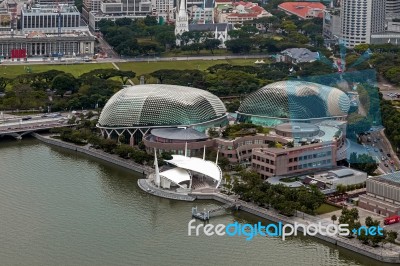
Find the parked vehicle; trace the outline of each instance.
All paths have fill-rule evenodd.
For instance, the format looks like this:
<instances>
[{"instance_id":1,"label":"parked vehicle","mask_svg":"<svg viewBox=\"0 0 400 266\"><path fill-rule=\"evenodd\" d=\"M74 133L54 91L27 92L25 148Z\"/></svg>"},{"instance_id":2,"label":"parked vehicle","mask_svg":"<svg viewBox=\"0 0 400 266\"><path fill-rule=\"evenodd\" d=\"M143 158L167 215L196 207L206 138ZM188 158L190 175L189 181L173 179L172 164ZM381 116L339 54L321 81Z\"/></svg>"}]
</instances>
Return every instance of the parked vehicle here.
<instances>
[{"instance_id":1,"label":"parked vehicle","mask_svg":"<svg viewBox=\"0 0 400 266\"><path fill-rule=\"evenodd\" d=\"M387 225L388 225L400 222L400 216L396 215L394 216L388 217L384 219L384 224Z\"/></svg>"}]
</instances>

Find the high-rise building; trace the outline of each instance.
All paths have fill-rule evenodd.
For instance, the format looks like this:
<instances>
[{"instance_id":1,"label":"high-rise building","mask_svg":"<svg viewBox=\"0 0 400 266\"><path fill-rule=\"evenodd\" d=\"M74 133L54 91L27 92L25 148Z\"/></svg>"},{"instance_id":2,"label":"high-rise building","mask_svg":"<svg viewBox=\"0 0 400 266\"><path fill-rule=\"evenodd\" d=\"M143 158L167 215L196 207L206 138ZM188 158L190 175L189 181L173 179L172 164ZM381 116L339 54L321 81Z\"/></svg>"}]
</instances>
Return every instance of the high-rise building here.
<instances>
[{"instance_id":1,"label":"high-rise building","mask_svg":"<svg viewBox=\"0 0 400 266\"><path fill-rule=\"evenodd\" d=\"M33 1L35 4L44 5L56 5L61 4L74 5L75 3L75 1L73 0L37 0Z\"/></svg>"},{"instance_id":2,"label":"high-rise building","mask_svg":"<svg viewBox=\"0 0 400 266\"><path fill-rule=\"evenodd\" d=\"M386 0L386 18L389 19L396 18L400 18L400 1L398 0Z\"/></svg>"},{"instance_id":3,"label":"high-rise building","mask_svg":"<svg viewBox=\"0 0 400 266\"><path fill-rule=\"evenodd\" d=\"M47 6L38 5L27 8L21 8L21 30L25 33L33 32L36 31L53 33L57 33L59 29L63 32L70 32L82 29L82 26L84 29L86 25L81 25L80 14L78 10L75 6L63 5L59 5L58 7L52 6Z\"/></svg>"},{"instance_id":4,"label":"high-rise building","mask_svg":"<svg viewBox=\"0 0 400 266\"><path fill-rule=\"evenodd\" d=\"M174 0L153 0L152 3L154 4L157 16L160 18L162 18L166 21L168 21L174 18L174 13L173 15L174 9Z\"/></svg>"},{"instance_id":5,"label":"high-rise building","mask_svg":"<svg viewBox=\"0 0 400 266\"><path fill-rule=\"evenodd\" d=\"M341 29L340 40L346 47L351 48L359 44L367 43L371 43L371 35L375 33L385 32L385 20L386 0L342 0L340 9L341 23Z\"/></svg>"}]
</instances>

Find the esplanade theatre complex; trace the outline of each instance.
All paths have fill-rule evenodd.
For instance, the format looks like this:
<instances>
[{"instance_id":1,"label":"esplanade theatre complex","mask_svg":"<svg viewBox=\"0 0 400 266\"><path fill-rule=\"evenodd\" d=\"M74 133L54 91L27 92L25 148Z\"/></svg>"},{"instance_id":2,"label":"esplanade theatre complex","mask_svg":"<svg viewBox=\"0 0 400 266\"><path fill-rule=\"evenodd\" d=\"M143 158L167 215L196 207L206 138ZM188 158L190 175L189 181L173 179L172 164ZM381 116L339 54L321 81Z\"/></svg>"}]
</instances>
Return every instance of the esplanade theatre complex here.
<instances>
[{"instance_id":1,"label":"esplanade theatre complex","mask_svg":"<svg viewBox=\"0 0 400 266\"><path fill-rule=\"evenodd\" d=\"M215 150L219 158L226 157L230 163L250 166L264 178L301 173L312 170L330 168L339 161L346 158L346 119L350 108L351 102L347 94L336 88L303 81L281 81L264 86L243 99L236 113L227 113L224 103L216 96L204 90L182 86L158 84L150 84L125 87L110 98L102 110L97 127L101 130L103 137L122 140L131 145L137 145L142 142L150 154L168 152L181 161L174 164L185 163L184 157L194 157L198 160L204 159L205 151ZM214 181L219 183L216 171Z\"/></svg>"}]
</instances>

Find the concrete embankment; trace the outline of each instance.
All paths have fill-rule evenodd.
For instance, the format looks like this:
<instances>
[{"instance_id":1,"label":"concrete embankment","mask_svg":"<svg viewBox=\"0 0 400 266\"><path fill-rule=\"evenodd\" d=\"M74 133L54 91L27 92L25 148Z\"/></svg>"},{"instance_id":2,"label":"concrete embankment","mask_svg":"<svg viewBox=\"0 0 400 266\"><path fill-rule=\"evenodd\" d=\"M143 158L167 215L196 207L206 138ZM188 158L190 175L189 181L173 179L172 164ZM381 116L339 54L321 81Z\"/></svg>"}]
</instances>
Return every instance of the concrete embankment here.
<instances>
[{"instance_id":1,"label":"concrete embankment","mask_svg":"<svg viewBox=\"0 0 400 266\"><path fill-rule=\"evenodd\" d=\"M240 206L240 211L244 211L264 219L266 219L276 223L281 222L284 224L293 224L296 222L308 225L309 221L301 219L300 217L287 217L279 214L274 211L259 207L253 204L242 201L237 201L225 195L218 193L203 194L197 193L192 193L191 196L196 197L196 199L214 200L224 204L236 202L235 203ZM317 233L314 237L338 246L358 253L379 261L388 263L399 264L400 262L400 254L397 252L385 249L375 248L361 244L357 239L348 239L344 237L334 236L336 237L325 236ZM298 231L303 232L300 227Z\"/></svg>"},{"instance_id":2,"label":"concrete embankment","mask_svg":"<svg viewBox=\"0 0 400 266\"><path fill-rule=\"evenodd\" d=\"M94 149L87 146L81 146L55 139L48 136L43 136L36 133L32 133L33 136L39 140L47 144L56 146L60 147L74 151L86 154L108 162L128 169L136 172L145 174L146 175L150 173L149 169L142 165L134 163L132 160L123 159L116 155L106 153L101 150Z\"/></svg>"}]
</instances>

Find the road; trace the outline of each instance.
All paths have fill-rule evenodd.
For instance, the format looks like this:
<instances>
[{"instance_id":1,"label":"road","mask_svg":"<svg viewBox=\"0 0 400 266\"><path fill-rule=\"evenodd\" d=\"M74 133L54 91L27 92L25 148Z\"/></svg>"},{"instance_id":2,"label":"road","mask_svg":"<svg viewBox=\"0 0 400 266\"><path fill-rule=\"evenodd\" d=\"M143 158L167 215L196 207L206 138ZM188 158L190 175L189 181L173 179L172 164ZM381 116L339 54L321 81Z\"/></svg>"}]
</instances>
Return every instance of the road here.
<instances>
[{"instance_id":1,"label":"road","mask_svg":"<svg viewBox=\"0 0 400 266\"><path fill-rule=\"evenodd\" d=\"M0 117L0 135L9 132L13 132L26 131L27 129L31 129L46 128L54 126L58 126L66 123L67 119L68 113L52 113L48 114L42 114L27 116L21 116L11 115ZM28 120L22 120L23 117Z\"/></svg>"},{"instance_id":2,"label":"road","mask_svg":"<svg viewBox=\"0 0 400 266\"><path fill-rule=\"evenodd\" d=\"M104 40L102 35L100 34L97 39L99 42L100 49L110 58L114 58L119 59L120 57L106 41Z\"/></svg>"},{"instance_id":3,"label":"road","mask_svg":"<svg viewBox=\"0 0 400 266\"><path fill-rule=\"evenodd\" d=\"M396 171L399 167L398 161L394 157L394 155L386 143L380 128L379 130L374 130L369 132L365 135L361 136L362 144L366 148L369 153L369 155L373 157L379 165L378 168L382 173L390 173Z\"/></svg>"},{"instance_id":4,"label":"road","mask_svg":"<svg viewBox=\"0 0 400 266\"><path fill-rule=\"evenodd\" d=\"M63 65L77 62L78 63L90 64L105 63L131 62L149 62L172 61L183 61L206 60L215 60L238 59L253 59L255 60L260 59L264 59L270 56L262 53L261 55L236 55L214 56L195 56L173 57L149 57L127 58L107 58L94 60L90 62L84 62L83 58L77 57L73 60L63 60L57 61L57 60L49 62L47 61L43 61L43 57L37 58L30 58L26 61L18 61L2 60L1 63L3 65L16 65L53 64L59 64Z\"/></svg>"}]
</instances>

